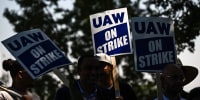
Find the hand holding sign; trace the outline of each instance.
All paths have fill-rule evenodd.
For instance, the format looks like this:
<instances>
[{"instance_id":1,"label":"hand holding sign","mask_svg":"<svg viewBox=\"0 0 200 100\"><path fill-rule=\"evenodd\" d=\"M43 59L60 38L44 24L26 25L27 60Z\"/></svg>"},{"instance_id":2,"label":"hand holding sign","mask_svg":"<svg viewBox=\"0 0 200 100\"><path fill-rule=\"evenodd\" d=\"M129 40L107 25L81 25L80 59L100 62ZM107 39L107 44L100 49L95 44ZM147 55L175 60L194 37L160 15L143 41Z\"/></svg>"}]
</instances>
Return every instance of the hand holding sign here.
<instances>
[{"instance_id":1,"label":"hand holding sign","mask_svg":"<svg viewBox=\"0 0 200 100\"><path fill-rule=\"evenodd\" d=\"M95 54L102 53L104 53L110 55L112 59L113 71L110 73L112 73L113 83L114 83L115 95L116 99L119 100L121 96L120 97L120 92L118 80L118 76L115 58L115 55L119 55L132 53L132 49L130 39L129 23L128 18L127 10L126 8L122 8L120 9L110 10L103 12L91 15L90 14L90 19L92 35L93 42Z\"/></svg>"}]
</instances>

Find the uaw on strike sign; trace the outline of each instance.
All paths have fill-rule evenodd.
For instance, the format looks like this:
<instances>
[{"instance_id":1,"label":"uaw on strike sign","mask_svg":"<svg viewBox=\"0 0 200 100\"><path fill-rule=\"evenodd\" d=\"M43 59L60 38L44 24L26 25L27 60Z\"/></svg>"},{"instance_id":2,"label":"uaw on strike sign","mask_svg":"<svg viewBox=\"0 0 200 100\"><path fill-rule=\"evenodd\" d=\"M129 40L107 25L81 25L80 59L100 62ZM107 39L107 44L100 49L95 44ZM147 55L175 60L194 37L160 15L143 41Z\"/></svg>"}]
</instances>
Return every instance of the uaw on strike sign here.
<instances>
[{"instance_id":1,"label":"uaw on strike sign","mask_svg":"<svg viewBox=\"0 0 200 100\"><path fill-rule=\"evenodd\" d=\"M3 44L8 50L17 60L24 68L29 74L33 79L49 71L62 65L66 65L71 63L65 56L63 53L41 30L37 29L32 29L34 30L25 31L17 34L1 42L3 43Z\"/></svg>"},{"instance_id":2,"label":"uaw on strike sign","mask_svg":"<svg viewBox=\"0 0 200 100\"><path fill-rule=\"evenodd\" d=\"M105 53L109 55L114 55L127 54L132 52L131 44L130 39L130 34L128 17L127 10L126 8L120 8L122 9L108 10L104 12L98 13L91 15L90 16L91 31L92 33L93 45L95 53Z\"/></svg>"},{"instance_id":3,"label":"uaw on strike sign","mask_svg":"<svg viewBox=\"0 0 200 100\"><path fill-rule=\"evenodd\" d=\"M132 20L132 32L133 36L135 59L135 63L136 71L158 72L160 72L163 68L165 64L174 63L176 63L176 58L175 39L173 29L173 25L172 20L168 19L169 18L151 17L133 17Z\"/></svg>"}]
</instances>

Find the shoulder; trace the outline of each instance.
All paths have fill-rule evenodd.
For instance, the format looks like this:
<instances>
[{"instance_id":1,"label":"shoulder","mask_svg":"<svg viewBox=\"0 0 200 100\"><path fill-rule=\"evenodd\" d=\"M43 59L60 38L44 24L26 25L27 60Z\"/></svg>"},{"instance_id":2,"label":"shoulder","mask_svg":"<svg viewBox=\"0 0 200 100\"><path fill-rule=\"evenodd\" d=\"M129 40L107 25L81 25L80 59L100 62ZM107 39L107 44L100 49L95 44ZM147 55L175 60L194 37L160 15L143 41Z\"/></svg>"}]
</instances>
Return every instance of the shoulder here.
<instances>
[{"instance_id":1,"label":"shoulder","mask_svg":"<svg viewBox=\"0 0 200 100\"><path fill-rule=\"evenodd\" d=\"M0 100L13 100L12 96L7 92L5 91L0 91Z\"/></svg>"},{"instance_id":2,"label":"shoulder","mask_svg":"<svg viewBox=\"0 0 200 100\"><path fill-rule=\"evenodd\" d=\"M112 92L107 89L101 88L102 87L97 87L97 96L98 100L112 100L113 96Z\"/></svg>"},{"instance_id":3,"label":"shoulder","mask_svg":"<svg viewBox=\"0 0 200 100\"><path fill-rule=\"evenodd\" d=\"M119 84L120 92L121 96L125 99L123 100L129 100L130 97L131 99L132 100L137 100L137 97L133 89L128 83L120 82Z\"/></svg>"},{"instance_id":4,"label":"shoulder","mask_svg":"<svg viewBox=\"0 0 200 100\"><path fill-rule=\"evenodd\" d=\"M41 100L39 95L37 93L28 91L28 95L33 99L31 100Z\"/></svg>"},{"instance_id":5,"label":"shoulder","mask_svg":"<svg viewBox=\"0 0 200 100\"><path fill-rule=\"evenodd\" d=\"M66 86L62 86L62 87L58 89L55 96L55 100L70 100L69 88Z\"/></svg>"},{"instance_id":6,"label":"shoulder","mask_svg":"<svg viewBox=\"0 0 200 100\"><path fill-rule=\"evenodd\" d=\"M132 88L128 83L120 82L119 85L120 89L124 89L127 90L125 89L132 90Z\"/></svg>"},{"instance_id":7,"label":"shoulder","mask_svg":"<svg viewBox=\"0 0 200 100\"><path fill-rule=\"evenodd\" d=\"M129 87L131 86L127 83L123 82L119 82L119 86L122 86Z\"/></svg>"},{"instance_id":8,"label":"shoulder","mask_svg":"<svg viewBox=\"0 0 200 100\"><path fill-rule=\"evenodd\" d=\"M65 93L69 92L69 88L67 86L63 86L57 90L57 93Z\"/></svg>"}]
</instances>

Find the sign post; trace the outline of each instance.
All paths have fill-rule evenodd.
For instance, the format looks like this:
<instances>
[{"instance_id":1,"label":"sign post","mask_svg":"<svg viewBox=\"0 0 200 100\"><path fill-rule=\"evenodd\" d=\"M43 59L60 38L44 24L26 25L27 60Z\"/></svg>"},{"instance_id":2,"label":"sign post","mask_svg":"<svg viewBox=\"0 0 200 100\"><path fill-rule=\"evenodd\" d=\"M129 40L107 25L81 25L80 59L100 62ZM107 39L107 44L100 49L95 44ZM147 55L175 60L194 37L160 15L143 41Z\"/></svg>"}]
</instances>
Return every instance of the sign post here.
<instances>
[{"instance_id":1,"label":"sign post","mask_svg":"<svg viewBox=\"0 0 200 100\"><path fill-rule=\"evenodd\" d=\"M111 56L111 60L113 65L113 72L112 70L113 77L113 81L115 90L115 94L116 98L120 98L120 91L118 79L118 72L116 64L116 59L114 55L112 58Z\"/></svg>"},{"instance_id":2,"label":"sign post","mask_svg":"<svg viewBox=\"0 0 200 100\"><path fill-rule=\"evenodd\" d=\"M157 90L157 94L158 100L163 100L162 92L162 88L160 78L160 73L158 72L157 71L156 76Z\"/></svg>"},{"instance_id":3,"label":"sign post","mask_svg":"<svg viewBox=\"0 0 200 100\"><path fill-rule=\"evenodd\" d=\"M167 18L157 17L133 17L132 20L132 28L134 47L134 54L136 71L150 72L154 72L156 73L156 77L158 90L158 96L159 100L163 99L162 98L161 86L160 79L160 73L165 65L171 63L176 63L176 56L175 39L173 29L173 25L172 20L171 20Z\"/></svg>"},{"instance_id":4,"label":"sign post","mask_svg":"<svg viewBox=\"0 0 200 100\"><path fill-rule=\"evenodd\" d=\"M130 39L130 32L128 16L127 9L125 8L121 8L119 9L109 10L91 15L90 16L91 30L92 34L93 44L95 54L100 53L105 53L111 56L113 65L113 79L115 90L115 94L116 98L119 98L120 96L120 92L118 80L118 76L116 64L115 56L120 55L127 54L131 54L132 52L132 47Z\"/></svg>"}]
</instances>

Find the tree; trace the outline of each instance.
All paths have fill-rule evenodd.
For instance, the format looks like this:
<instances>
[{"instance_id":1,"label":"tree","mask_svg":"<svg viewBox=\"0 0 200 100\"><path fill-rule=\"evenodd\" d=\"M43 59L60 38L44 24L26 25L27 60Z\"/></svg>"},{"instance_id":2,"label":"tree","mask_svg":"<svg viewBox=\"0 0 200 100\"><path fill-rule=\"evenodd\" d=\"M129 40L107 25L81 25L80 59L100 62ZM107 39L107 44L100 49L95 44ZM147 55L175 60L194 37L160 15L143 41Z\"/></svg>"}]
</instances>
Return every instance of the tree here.
<instances>
[{"instance_id":1,"label":"tree","mask_svg":"<svg viewBox=\"0 0 200 100\"><path fill-rule=\"evenodd\" d=\"M72 10L60 7L59 4L60 0L14 0L21 8L19 12L12 10L7 9L4 11L4 15L14 27L15 32L19 32L35 28L39 28L47 34L58 46L62 50L66 53L68 57L77 58L81 55L89 52L93 53L92 41L90 27L89 19L89 15L99 12L116 8L127 7L128 11L129 17L154 16L159 17L164 16L170 18L174 21L174 25L176 41L176 45L178 53L179 53L185 49L188 48L189 51L193 52L195 46L193 41L199 34L200 27L199 20L200 15L199 8L199 1L195 2L191 0L167 0L163 1L159 0L121 0L109 0L105 1L101 0L75 0ZM136 91L137 95L141 100L145 100L152 99L156 96L156 88L155 81L151 81L143 78L144 74L143 73L135 72L134 66L134 62L133 54L129 54L131 55L126 55L117 57L118 66L122 61L127 62L121 67L123 68L124 76L119 79L130 83L133 87L134 91ZM66 76L71 75L75 75L75 67L71 70L66 66ZM49 78L47 82L52 82ZM49 95L54 93L49 91ZM48 88L44 88L46 92ZM60 17L54 17L58 15ZM41 81L45 81L42 78ZM51 88L57 88L56 86ZM42 93L41 96L45 96ZM154 79L154 75L152 74L152 75ZM38 89L42 90L39 88L35 88Z\"/></svg>"},{"instance_id":2,"label":"tree","mask_svg":"<svg viewBox=\"0 0 200 100\"><path fill-rule=\"evenodd\" d=\"M32 90L37 93L40 97L41 100L53 100L52 97L53 99L56 93L56 89L58 89L55 87L58 87L58 84L61 84L53 78L52 77L52 76L48 74L46 75L45 75L37 79L34 86Z\"/></svg>"},{"instance_id":3,"label":"tree","mask_svg":"<svg viewBox=\"0 0 200 100\"><path fill-rule=\"evenodd\" d=\"M196 19L200 16L199 9L200 11L199 4L200 2L198 1L195 2L194 0L181 0L177 1L171 0L167 0L163 2L162 2L158 0L150 0L148 3L148 8L149 10L152 5L155 5L155 8L158 9L159 13L156 12L156 13L152 15L161 16L167 16L170 18L174 21L174 26L177 48L178 53L179 53L185 49L186 49L187 47L190 52L194 52L194 46L195 48L194 40L198 35L199 37L199 24L200 20L198 19Z\"/></svg>"}]
</instances>

